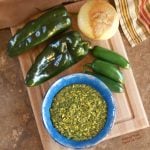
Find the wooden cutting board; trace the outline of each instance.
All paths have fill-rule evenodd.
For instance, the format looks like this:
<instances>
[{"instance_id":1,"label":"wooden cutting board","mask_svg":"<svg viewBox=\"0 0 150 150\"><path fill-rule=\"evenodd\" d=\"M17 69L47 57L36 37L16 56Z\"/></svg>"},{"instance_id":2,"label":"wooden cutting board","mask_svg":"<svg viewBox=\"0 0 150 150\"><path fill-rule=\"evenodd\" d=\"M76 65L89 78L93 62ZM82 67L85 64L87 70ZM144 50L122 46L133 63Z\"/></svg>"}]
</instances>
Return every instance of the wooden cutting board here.
<instances>
[{"instance_id":1,"label":"wooden cutting board","mask_svg":"<svg viewBox=\"0 0 150 150\"><path fill-rule=\"evenodd\" d=\"M138 91L132 71L131 67L130 69L126 70L120 70L122 71L125 78L125 88L124 93L118 94L113 94L116 101L117 110L117 114L115 124L111 132L104 140L119 136L124 134L148 127L149 125L143 106L141 98ZM41 111L41 107L44 96L46 92L51 85L55 81L59 78L65 75L71 74L77 72L81 72L82 70L82 65L86 63L91 61L91 56L89 55L82 60L82 61L66 70L57 76L51 79L40 86L29 88L27 86L27 89L31 104L37 125L43 146L45 150L60 150L67 149L53 141L52 139L48 134L43 124L42 120ZM96 45L96 44L104 47L112 49L117 52L119 53L128 59L127 56L121 36L119 32L117 32L110 40L104 41L92 41L92 44ZM19 56L19 60L20 64L23 74L24 78L26 77L26 74L29 69L34 61L36 57L43 48L43 44ZM78 11L81 6L84 2L78 2L76 3L67 5L66 7L68 11L73 13ZM73 24L73 28L77 29L76 17L73 14L72 18ZM17 30L17 29L21 27L22 26L18 26L11 29L13 35ZM96 150L96 147L93 147L92 150Z\"/></svg>"}]
</instances>

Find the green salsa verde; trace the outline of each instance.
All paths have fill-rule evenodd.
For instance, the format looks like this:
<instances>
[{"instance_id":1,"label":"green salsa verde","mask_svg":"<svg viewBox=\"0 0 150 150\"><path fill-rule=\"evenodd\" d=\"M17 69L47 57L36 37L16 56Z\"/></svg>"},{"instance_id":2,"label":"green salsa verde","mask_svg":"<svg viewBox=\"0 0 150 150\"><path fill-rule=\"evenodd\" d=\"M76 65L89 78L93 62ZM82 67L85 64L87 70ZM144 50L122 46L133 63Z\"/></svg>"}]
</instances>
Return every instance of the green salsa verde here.
<instances>
[{"instance_id":1,"label":"green salsa verde","mask_svg":"<svg viewBox=\"0 0 150 150\"><path fill-rule=\"evenodd\" d=\"M72 139L76 141L80 141L90 139L95 136L96 136L99 131L104 127L106 121L107 115L107 106L101 95L94 89L91 87L85 84L73 84L63 88L54 98L54 100L50 109L50 112L53 125L62 135L70 139Z\"/></svg>"}]
</instances>

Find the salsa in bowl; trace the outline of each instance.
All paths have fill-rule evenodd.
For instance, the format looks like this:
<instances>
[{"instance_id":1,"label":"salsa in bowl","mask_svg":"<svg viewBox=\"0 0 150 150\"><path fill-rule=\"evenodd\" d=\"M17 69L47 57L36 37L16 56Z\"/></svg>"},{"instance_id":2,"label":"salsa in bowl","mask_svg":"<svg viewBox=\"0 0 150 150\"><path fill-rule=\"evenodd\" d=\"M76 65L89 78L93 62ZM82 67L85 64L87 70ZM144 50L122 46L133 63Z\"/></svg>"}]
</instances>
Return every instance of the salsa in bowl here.
<instances>
[{"instance_id":1,"label":"salsa in bowl","mask_svg":"<svg viewBox=\"0 0 150 150\"><path fill-rule=\"evenodd\" d=\"M42 115L44 124L48 132L54 140L63 145L67 147L78 148L85 148L93 146L100 142L107 135L111 129L114 123L115 117L115 106L113 97L110 91L105 84L94 76L81 73L77 73L75 74L69 75L61 78L54 83L49 89L44 99L42 106Z\"/></svg>"}]
</instances>

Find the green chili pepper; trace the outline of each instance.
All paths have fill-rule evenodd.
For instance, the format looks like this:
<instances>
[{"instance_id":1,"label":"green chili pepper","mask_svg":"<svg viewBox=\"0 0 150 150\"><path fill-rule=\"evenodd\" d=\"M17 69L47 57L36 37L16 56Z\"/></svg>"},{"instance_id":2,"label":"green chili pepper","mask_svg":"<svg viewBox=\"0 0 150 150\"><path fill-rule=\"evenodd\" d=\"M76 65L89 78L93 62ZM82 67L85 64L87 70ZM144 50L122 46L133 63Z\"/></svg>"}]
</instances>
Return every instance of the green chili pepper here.
<instances>
[{"instance_id":1,"label":"green chili pepper","mask_svg":"<svg viewBox=\"0 0 150 150\"><path fill-rule=\"evenodd\" d=\"M115 65L112 64L101 60L95 59L97 60L95 60L90 64L88 64L84 65L90 67L93 71L99 74L101 74L115 81L122 83L124 83L124 79L122 74Z\"/></svg>"},{"instance_id":2,"label":"green chili pepper","mask_svg":"<svg viewBox=\"0 0 150 150\"><path fill-rule=\"evenodd\" d=\"M96 77L105 83L112 92L119 93L123 92L124 88L123 84L122 84L107 77L97 73L89 71L85 71L85 73L92 75Z\"/></svg>"},{"instance_id":3,"label":"green chili pepper","mask_svg":"<svg viewBox=\"0 0 150 150\"><path fill-rule=\"evenodd\" d=\"M83 41L79 33L74 31L70 31L72 32L65 33L65 34L61 36L61 38L55 40L46 47L39 55L36 59L35 62L30 69L27 74L26 80L25 81L27 86L33 86L38 85L51 78L64 70L70 66L76 63L85 56L87 55L90 47L89 43L85 41Z\"/></svg>"},{"instance_id":4,"label":"green chili pepper","mask_svg":"<svg viewBox=\"0 0 150 150\"><path fill-rule=\"evenodd\" d=\"M67 11L64 6L59 6L52 8L38 18L32 21L27 24L13 36L10 40L8 44L8 52L9 56L16 56L37 45L41 43L51 37L59 33L64 31L70 27L71 23L71 21L68 15Z\"/></svg>"},{"instance_id":5,"label":"green chili pepper","mask_svg":"<svg viewBox=\"0 0 150 150\"><path fill-rule=\"evenodd\" d=\"M120 67L125 68L129 68L130 66L130 65L127 59L121 55L115 52L99 46L95 46L93 49L93 54L96 58L104 60L117 65Z\"/></svg>"}]
</instances>

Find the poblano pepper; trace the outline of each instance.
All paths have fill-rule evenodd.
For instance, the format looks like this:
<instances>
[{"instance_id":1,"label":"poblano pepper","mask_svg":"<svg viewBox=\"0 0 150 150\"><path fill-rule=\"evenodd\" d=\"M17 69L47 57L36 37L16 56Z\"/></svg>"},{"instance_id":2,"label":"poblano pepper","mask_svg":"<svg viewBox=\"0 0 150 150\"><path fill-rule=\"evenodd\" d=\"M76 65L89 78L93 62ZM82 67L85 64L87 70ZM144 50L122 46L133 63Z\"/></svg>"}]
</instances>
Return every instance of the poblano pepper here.
<instances>
[{"instance_id":1,"label":"poblano pepper","mask_svg":"<svg viewBox=\"0 0 150 150\"><path fill-rule=\"evenodd\" d=\"M71 32L66 33L60 37L60 38L53 41L39 54L35 61L35 62L30 69L27 74L25 82L27 86L33 86L38 85L49 79L58 74L67 68L78 62L80 60L85 56L87 55L90 47L90 44L82 39L79 33L74 31L69 31Z\"/></svg>"},{"instance_id":2,"label":"poblano pepper","mask_svg":"<svg viewBox=\"0 0 150 150\"><path fill-rule=\"evenodd\" d=\"M71 20L68 15L67 11L64 6L60 6L62 5L55 7L50 9L45 13L38 18L32 21L27 24L14 35L10 40L8 44L8 55L13 57L18 55L35 46L41 43L51 37L55 35L64 31L69 28L71 24Z\"/></svg>"}]
</instances>

